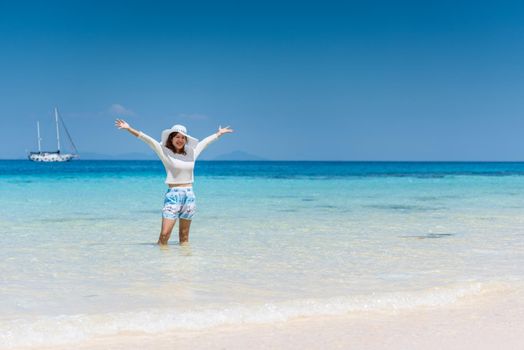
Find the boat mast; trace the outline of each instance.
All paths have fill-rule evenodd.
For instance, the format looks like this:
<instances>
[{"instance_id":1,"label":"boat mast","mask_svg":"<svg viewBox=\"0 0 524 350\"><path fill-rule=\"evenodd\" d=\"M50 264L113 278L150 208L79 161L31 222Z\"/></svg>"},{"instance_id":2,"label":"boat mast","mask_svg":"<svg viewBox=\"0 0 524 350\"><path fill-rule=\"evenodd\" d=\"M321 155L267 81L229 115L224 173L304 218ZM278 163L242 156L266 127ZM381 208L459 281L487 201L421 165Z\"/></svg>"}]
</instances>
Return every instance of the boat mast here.
<instances>
[{"instance_id":1,"label":"boat mast","mask_svg":"<svg viewBox=\"0 0 524 350\"><path fill-rule=\"evenodd\" d=\"M40 132L39 121L37 121L37 126L38 142L38 150L40 154L41 152L41 141Z\"/></svg>"},{"instance_id":2,"label":"boat mast","mask_svg":"<svg viewBox=\"0 0 524 350\"><path fill-rule=\"evenodd\" d=\"M69 142L73 149L75 155L78 154L78 151L67 128L63 119L60 115L59 113L58 116L58 117L63 127L69 141Z\"/></svg>"},{"instance_id":3,"label":"boat mast","mask_svg":"<svg viewBox=\"0 0 524 350\"><path fill-rule=\"evenodd\" d=\"M56 128L57 140L57 144L58 152L60 152L60 138L59 134L58 119L58 114L57 107L55 107L55 116Z\"/></svg>"}]
</instances>

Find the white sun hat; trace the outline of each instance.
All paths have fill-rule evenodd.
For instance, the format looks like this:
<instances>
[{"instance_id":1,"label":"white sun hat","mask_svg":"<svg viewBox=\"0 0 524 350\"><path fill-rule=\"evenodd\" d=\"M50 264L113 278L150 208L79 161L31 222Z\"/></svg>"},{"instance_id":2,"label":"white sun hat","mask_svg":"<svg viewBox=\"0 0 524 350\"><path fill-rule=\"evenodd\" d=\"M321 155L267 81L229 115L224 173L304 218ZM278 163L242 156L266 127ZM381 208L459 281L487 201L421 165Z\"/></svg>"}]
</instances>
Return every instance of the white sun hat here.
<instances>
[{"instance_id":1,"label":"white sun hat","mask_svg":"<svg viewBox=\"0 0 524 350\"><path fill-rule=\"evenodd\" d=\"M165 146L165 144L170 134L174 132L178 132L187 137L187 141L186 145L189 147L195 149L198 144L198 139L195 138L189 135L188 135L186 127L182 125L177 124L172 127L173 128L163 130L161 136L161 144Z\"/></svg>"}]
</instances>

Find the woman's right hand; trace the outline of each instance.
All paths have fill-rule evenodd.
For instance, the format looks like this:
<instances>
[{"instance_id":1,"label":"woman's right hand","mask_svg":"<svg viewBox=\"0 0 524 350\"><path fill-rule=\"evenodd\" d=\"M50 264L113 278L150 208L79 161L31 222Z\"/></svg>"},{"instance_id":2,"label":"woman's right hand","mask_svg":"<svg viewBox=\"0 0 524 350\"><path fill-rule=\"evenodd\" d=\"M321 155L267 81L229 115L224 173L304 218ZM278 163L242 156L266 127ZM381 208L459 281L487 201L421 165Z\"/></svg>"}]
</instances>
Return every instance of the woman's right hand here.
<instances>
[{"instance_id":1,"label":"woman's right hand","mask_svg":"<svg viewBox=\"0 0 524 350\"><path fill-rule=\"evenodd\" d=\"M121 119L116 119L115 122L115 126L119 129L123 129L128 130L130 129L130 125L125 121Z\"/></svg>"}]
</instances>

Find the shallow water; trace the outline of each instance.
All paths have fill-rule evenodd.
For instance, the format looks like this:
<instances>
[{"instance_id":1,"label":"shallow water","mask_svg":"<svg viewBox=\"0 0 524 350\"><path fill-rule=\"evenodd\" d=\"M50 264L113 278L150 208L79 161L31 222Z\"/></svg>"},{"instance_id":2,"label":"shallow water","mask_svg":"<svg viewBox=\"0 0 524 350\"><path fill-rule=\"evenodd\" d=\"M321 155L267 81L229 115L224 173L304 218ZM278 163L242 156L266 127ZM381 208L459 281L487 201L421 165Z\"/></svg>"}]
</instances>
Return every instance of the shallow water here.
<instances>
[{"instance_id":1,"label":"shallow water","mask_svg":"<svg viewBox=\"0 0 524 350\"><path fill-rule=\"evenodd\" d=\"M365 310L389 310L436 307L498 288L520 288L524 273L524 163L505 163L200 162L197 166L195 188L198 212L192 224L189 246L178 246L176 229L167 248L157 247L162 201L165 190L163 170L159 162L139 161L134 162L78 161L67 164L37 164L26 161L0 161L0 324L0 344L10 346L58 344L131 330L149 332L181 328L199 329L221 324L269 321L307 315L341 314Z\"/></svg>"}]
</instances>

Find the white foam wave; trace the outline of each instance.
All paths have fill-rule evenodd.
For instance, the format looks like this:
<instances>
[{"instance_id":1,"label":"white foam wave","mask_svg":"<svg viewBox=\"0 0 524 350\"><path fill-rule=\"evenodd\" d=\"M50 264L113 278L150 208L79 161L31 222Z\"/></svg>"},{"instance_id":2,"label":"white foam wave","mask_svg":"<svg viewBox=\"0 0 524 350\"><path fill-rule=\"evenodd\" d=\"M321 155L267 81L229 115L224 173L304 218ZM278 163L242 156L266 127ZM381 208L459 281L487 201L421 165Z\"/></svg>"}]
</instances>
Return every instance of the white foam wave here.
<instances>
[{"instance_id":1,"label":"white foam wave","mask_svg":"<svg viewBox=\"0 0 524 350\"><path fill-rule=\"evenodd\" d=\"M358 312L375 311L390 311L409 310L427 307L436 307L455 303L461 299L477 295L500 288L491 284L474 283L466 285L444 288L437 288L414 292L404 292L330 298L326 299L305 299L255 305L236 305L222 308L181 312L173 309L163 309L134 312L90 315L73 315L49 317L28 320L24 319L8 321L0 321L0 343L5 348L28 346L47 346L81 342L95 337L114 335L124 332L158 333L175 330L199 330L224 325L266 323L284 321L294 318L301 317L341 315Z\"/></svg>"}]
</instances>

